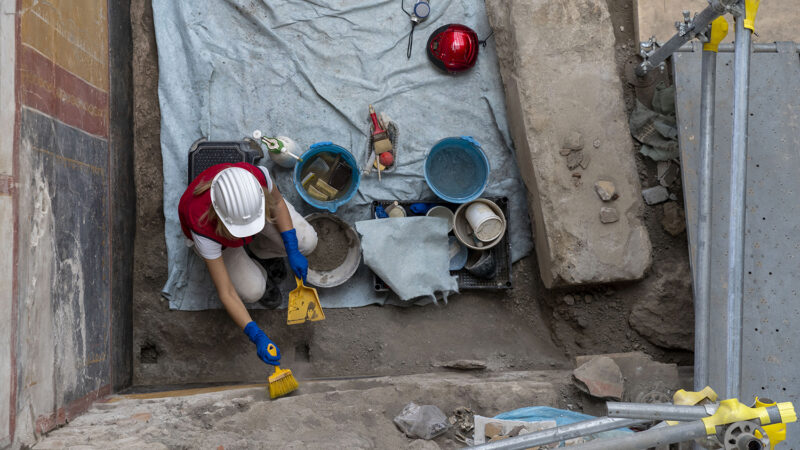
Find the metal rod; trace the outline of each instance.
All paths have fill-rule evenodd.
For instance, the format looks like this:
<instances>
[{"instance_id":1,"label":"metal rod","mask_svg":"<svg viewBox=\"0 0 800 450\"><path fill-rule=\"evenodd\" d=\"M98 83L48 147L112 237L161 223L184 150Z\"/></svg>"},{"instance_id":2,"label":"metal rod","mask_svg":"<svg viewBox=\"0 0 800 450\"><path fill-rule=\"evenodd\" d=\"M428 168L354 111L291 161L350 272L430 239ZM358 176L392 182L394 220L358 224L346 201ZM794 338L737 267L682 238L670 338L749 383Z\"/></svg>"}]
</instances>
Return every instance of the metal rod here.
<instances>
[{"instance_id":1,"label":"metal rod","mask_svg":"<svg viewBox=\"0 0 800 450\"><path fill-rule=\"evenodd\" d=\"M693 18L689 29L684 32L678 32L664 44L653 51L641 65L636 68L636 74L642 76L654 68L657 67L690 40L694 38L697 33L707 29L713 20L722 15L725 11L725 6L718 1L712 3Z\"/></svg>"},{"instance_id":2,"label":"metal rod","mask_svg":"<svg viewBox=\"0 0 800 450\"><path fill-rule=\"evenodd\" d=\"M725 398L738 398L740 394L742 342L741 336L742 324L743 289L746 189L747 140L751 31L743 27L743 16L736 17L735 34L733 112L733 134L730 161L730 198L728 248L726 320L727 343L726 348Z\"/></svg>"},{"instance_id":3,"label":"metal rod","mask_svg":"<svg viewBox=\"0 0 800 450\"><path fill-rule=\"evenodd\" d=\"M646 420L601 417L599 418L575 423L498 441L485 444L473 447L477 449L488 450L513 450L524 449L578 437L646 423Z\"/></svg>"},{"instance_id":4,"label":"metal rod","mask_svg":"<svg viewBox=\"0 0 800 450\"><path fill-rule=\"evenodd\" d=\"M713 415L716 411L718 405L691 406L667 404L628 403L622 402L607 402L608 417L616 418L645 419L653 421L673 420L678 421L691 421L698 420Z\"/></svg>"},{"instance_id":5,"label":"metal rod","mask_svg":"<svg viewBox=\"0 0 800 450\"><path fill-rule=\"evenodd\" d=\"M638 450L676 443L689 441L707 436L707 434L704 423L699 420L666 427L655 428L621 437L606 439L598 439L582 444L570 447L574 450Z\"/></svg>"},{"instance_id":6,"label":"metal rod","mask_svg":"<svg viewBox=\"0 0 800 450\"><path fill-rule=\"evenodd\" d=\"M752 53L778 53L778 48L777 44L773 42L774 43L752 43ZM702 46L702 43L697 43L699 44L696 48L695 43L688 43L678 48L677 52L693 52ZM720 44L718 50L719 52L728 53L735 51L735 45L728 43L726 44ZM800 44L795 44L795 51L800 53Z\"/></svg>"},{"instance_id":7,"label":"metal rod","mask_svg":"<svg viewBox=\"0 0 800 450\"><path fill-rule=\"evenodd\" d=\"M702 51L700 134L700 159L698 213L698 225L696 245L694 292L695 296L694 308L695 320L694 390L699 391L709 384L708 368L709 362L709 345L708 341L710 321L710 285L711 251L712 187L715 107L716 71L716 51Z\"/></svg>"}]
</instances>

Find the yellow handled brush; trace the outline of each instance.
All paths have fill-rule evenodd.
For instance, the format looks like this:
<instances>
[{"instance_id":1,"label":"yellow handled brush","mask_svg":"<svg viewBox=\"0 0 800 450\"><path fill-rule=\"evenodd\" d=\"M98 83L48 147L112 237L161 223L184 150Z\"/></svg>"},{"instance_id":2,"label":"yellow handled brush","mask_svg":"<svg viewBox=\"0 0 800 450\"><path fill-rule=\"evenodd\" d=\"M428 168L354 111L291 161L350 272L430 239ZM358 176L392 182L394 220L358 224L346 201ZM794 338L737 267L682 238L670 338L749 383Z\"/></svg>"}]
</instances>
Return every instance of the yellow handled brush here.
<instances>
[{"instance_id":1,"label":"yellow handled brush","mask_svg":"<svg viewBox=\"0 0 800 450\"><path fill-rule=\"evenodd\" d=\"M268 386L270 398L273 399L289 394L299 387L298 383L292 374L291 370L287 369L282 369L276 365L274 374L268 377ZM274 357L277 357L277 349L274 344L270 343L267 349L270 354Z\"/></svg>"},{"instance_id":2,"label":"yellow handled brush","mask_svg":"<svg viewBox=\"0 0 800 450\"><path fill-rule=\"evenodd\" d=\"M269 390L270 398L273 399L286 395L297 389L299 385L289 369L282 369L277 365L274 374L269 377Z\"/></svg>"}]
</instances>

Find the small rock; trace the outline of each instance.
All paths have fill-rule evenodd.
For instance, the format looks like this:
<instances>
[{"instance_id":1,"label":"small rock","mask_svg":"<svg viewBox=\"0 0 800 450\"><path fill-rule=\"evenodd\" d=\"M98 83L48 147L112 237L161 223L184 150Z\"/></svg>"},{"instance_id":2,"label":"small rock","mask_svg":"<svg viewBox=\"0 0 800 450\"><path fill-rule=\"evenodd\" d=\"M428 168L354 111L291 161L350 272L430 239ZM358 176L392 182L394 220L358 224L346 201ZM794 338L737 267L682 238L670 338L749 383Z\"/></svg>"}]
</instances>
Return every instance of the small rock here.
<instances>
[{"instance_id":1,"label":"small rock","mask_svg":"<svg viewBox=\"0 0 800 450\"><path fill-rule=\"evenodd\" d=\"M131 416L131 419L142 422L148 422L152 417L153 416L149 413L138 413Z\"/></svg>"},{"instance_id":2,"label":"small rock","mask_svg":"<svg viewBox=\"0 0 800 450\"><path fill-rule=\"evenodd\" d=\"M582 151L572 151L566 158L568 170L573 170L578 167L579 167L582 161L584 156Z\"/></svg>"},{"instance_id":3,"label":"small rock","mask_svg":"<svg viewBox=\"0 0 800 450\"><path fill-rule=\"evenodd\" d=\"M519 425L513 428L507 435L509 437L515 437L519 435L526 428L524 427L525 426Z\"/></svg>"},{"instance_id":4,"label":"small rock","mask_svg":"<svg viewBox=\"0 0 800 450\"><path fill-rule=\"evenodd\" d=\"M677 201L678 199L677 195L673 193L670 193L669 195L669 199L673 201Z\"/></svg>"},{"instance_id":5,"label":"small rock","mask_svg":"<svg viewBox=\"0 0 800 450\"><path fill-rule=\"evenodd\" d=\"M594 188L596 192L603 202L607 202L613 200L616 193L615 186L613 182L605 180L601 180L594 183Z\"/></svg>"},{"instance_id":6,"label":"small rock","mask_svg":"<svg viewBox=\"0 0 800 450\"><path fill-rule=\"evenodd\" d=\"M645 201L649 205L654 205L662 203L669 199L669 194L667 190L664 186L659 185L645 189L641 192Z\"/></svg>"},{"instance_id":7,"label":"small rock","mask_svg":"<svg viewBox=\"0 0 800 450\"><path fill-rule=\"evenodd\" d=\"M562 146L563 148L573 150L581 150L584 146L583 137L581 133L576 131L571 131L564 139Z\"/></svg>"},{"instance_id":8,"label":"small rock","mask_svg":"<svg viewBox=\"0 0 800 450\"><path fill-rule=\"evenodd\" d=\"M584 300L587 304L591 304L594 299L592 295L590 294L586 294L584 298Z\"/></svg>"},{"instance_id":9,"label":"small rock","mask_svg":"<svg viewBox=\"0 0 800 450\"><path fill-rule=\"evenodd\" d=\"M661 185L665 187L670 187L678 178L680 174L680 170L679 166L670 161L661 161L657 163L657 177Z\"/></svg>"},{"instance_id":10,"label":"small rock","mask_svg":"<svg viewBox=\"0 0 800 450\"><path fill-rule=\"evenodd\" d=\"M484 429L484 433L487 438L492 438L501 435L503 428L502 424L495 422L490 422L485 425Z\"/></svg>"},{"instance_id":11,"label":"small rock","mask_svg":"<svg viewBox=\"0 0 800 450\"><path fill-rule=\"evenodd\" d=\"M622 396L624 388L624 380L619 366L610 358L606 356L597 356L577 368L573 372L577 387L595 397L620 400Z\"/></svg>"},{"instance_id":12,"label":"small rock","mask_svg":"<svg viewBox=\"0 0 800 450\"><path fill-rule=\"evenodd\" d=\"M565 156L569 155L570 154L572 150L567 148L562 148L559 152L560 155Z\"/></svg>"},{"instance_id":13,"label":"small rock","mask_svg":"<svg viewBox=\"0 0 800 450\"><path fill-rule=\"evenodd\" d=\"M663 205L663 216L661 222L662 226L667 233L673 236L677 236L684 232L686 228L684 210L675 202L670 202Z\"/></svg>"},{"instance_id":14,"label":"small rock","mask_svg":"<svg viewBox=\"0 0 800 450\"><path fill-rule=\"evenodd\" d=\"M580 328L584 329L588 328L589 322L585 317L581 316L582 317L578 317L577 322Z\"/></svg>"},{"instance_id":15,"label":"small rock","mask_svg":"<svg viewBox=\"0 0 800 450\"><path fill-rule=\"evenodd\" d=\"M582 176L583 175L579 172L573 172L572 175L572 177L580 179Z\"/></svg>"},{"instance_id":16,"label":"small rock","mask_svg":"<svg viewBox=\"0 0 800 450\"><path fill-rule=\"evenodd\" d=\"M438 366L446 368L460 370L483 370L487 368L487 362L480 360L455 360L442 363Z\"/></svg>"},{"instance_id":17,"label":"small rock","mask_svg":"<svg viewBox=\"0 0 800 450\"><path fill-rule=\"evenodd\" d=\"M613 223L619 221L619 214L615 207L600 207L600 221L605 224Z\"/></svg>"},{"instance_id":18,"label":"small rock","mask_svg":"<svg viewBox=\"0 0 800 450\"><path fill-rule=\"evenodd\" d=\"M565 295L563 299L563 300L567 305L572 306L575 304L575 300L573 296L571 295Z\"/></svg>"},{"instance_id":19,"label":"small rock","mask_svg":"<svg viewBox=\"0 0 800 450\"><path fill-rule=\"evenodd\" d=\"M589 154L585 154L584 153L583 158L580 163L580 167L584 169L584 170L588 168L590 161L590 156Z\"/></svg>"},{"instance_id":20,"label":"small rock","mask_svg":"<svg viewBox=\"0 0 800 450\"><path fill-rule=\"evenodd\" d=\"M593 147L597 149L598 148L600 148L601 143L600 139L595 139L593 142Z\"/></svg>"}]
</instances>

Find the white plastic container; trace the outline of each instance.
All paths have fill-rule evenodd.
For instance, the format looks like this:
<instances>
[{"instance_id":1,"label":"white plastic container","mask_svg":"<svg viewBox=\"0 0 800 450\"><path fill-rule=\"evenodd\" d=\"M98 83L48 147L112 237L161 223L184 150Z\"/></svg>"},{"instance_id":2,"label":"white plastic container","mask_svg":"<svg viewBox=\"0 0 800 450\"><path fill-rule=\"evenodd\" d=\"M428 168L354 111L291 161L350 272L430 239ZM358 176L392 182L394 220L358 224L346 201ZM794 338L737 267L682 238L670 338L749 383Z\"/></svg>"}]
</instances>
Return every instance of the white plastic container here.
<instances>
[{"instance_id":1,"label":"white plastic container","mask_svg":"<svg viewBox=\"0 0 800 450\"><path fill-rule=\"evenodd\" d=\"M447 219L449 226L448 233L453 230L454 224L454 213L450 209L445 206L438 205L431 208L426 214L426 216L433 217L439 217Z\"/></svg>"},{"instance_id":2,"label":"white plastic container","mask_svg":"<svg viewBox=\"0 0 800 450\"><path fill-rule=\"evenodd\" d=\"M467 209L465 214L467 221L473 230L473 233L476 238L485 243L492 242L505 232L505 223L488 205L482 202L473 202Z\"/></svg>"},{"instance_id":3,"label":"white plastic container","mask_svg":"<svg viewBox=\"0 0 800 450\"><path fill-rule=\"evenodd\" d=\"M287 137L282 136L274 137L268 137L262 136L261 130L255 130L253 136L255 139L265 145L267 149L267 153L272 161L278 165L285 168L293 168L298 160L299 149L295 141Z\"/></svg>"},{"instance_id":4,"label":"white plastic container","mask_svg":"<svg viewBox=\"0 0 800 450\"><path fill-rule=\"evenodd\" d=\"M483 198L478 198L472 202L461 204L455 212L454 229L454 234L462 244L473 250L487 250L495 246L501 242L505 234L506 222L505 216L502 210L498 205L491 201ZM475 236L472 228L466 218L466 210L475 203L482 203L492 209L494 213L501 219L504 227L504 232L491 242L483 242Z\"/></svg>"},{"instance_id":5,"label":"white plastic container","mask_svg":"<svg viewBox=\"0 0 800 450\"><path fill-rule=\"evenodd\" d=\"M396 200L394 203L386 207L385 209L390 219L391 218L402 218L407 216L405 209L401 206L400 206Z\"/></svg>"}]
</instances>

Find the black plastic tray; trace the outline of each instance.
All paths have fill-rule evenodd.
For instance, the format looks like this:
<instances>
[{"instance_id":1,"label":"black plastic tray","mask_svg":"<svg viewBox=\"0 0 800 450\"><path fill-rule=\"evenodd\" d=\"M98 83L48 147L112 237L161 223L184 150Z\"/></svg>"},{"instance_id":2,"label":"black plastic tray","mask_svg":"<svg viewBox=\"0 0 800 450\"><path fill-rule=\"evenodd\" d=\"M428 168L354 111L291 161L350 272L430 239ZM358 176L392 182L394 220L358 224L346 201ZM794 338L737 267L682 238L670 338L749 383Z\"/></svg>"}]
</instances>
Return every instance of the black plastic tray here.
<instances>
[{"instance_id":1,"label":"black plastic tray","mask_svg":"<svg viewBox=\"0 0 800 450\"><path fill-rule=\"evenodd\" d=\"M207 141L204 137L196 141L191 146L188 158L188 182L190 183L204 170L216 164L245 162L253 164L256 164L264 155L259 143L249 138L242 141Z\"/></svg>"},{"instance_id":2,"label":"black plastic tray","mask_svg":"<svg viewBox=\"0 0 800 450\"><path fill-rule=\"evenodd\" d=\"M499 244L486 251L492 252L497 264L497 276L493 279L484 279L476 277L464 269L450 272L458 277L458 285L460 290L505 290L513 288L512 264L510 244L507 231ZM459 205L443 202L439 200L417 200L411 201L389 200L372 201L371 210L371 216L375 218L375 210L378 205L385 207L392 204L396 201L399 205L404 207L409 217L419 216L412 213L408 207L414 203L424 203L449 207L454 213ZM509 206L507 197L484 197L498 205L505 216L507 224L509 223ZM383 292L391 290L377 275L373 274L374 284L374 291ZM506 225L509 230L510 226Z\"/></svg>"}]
</instances>

